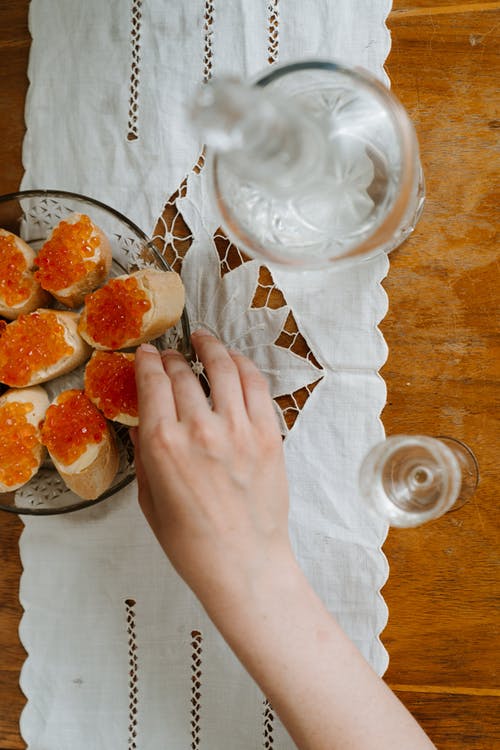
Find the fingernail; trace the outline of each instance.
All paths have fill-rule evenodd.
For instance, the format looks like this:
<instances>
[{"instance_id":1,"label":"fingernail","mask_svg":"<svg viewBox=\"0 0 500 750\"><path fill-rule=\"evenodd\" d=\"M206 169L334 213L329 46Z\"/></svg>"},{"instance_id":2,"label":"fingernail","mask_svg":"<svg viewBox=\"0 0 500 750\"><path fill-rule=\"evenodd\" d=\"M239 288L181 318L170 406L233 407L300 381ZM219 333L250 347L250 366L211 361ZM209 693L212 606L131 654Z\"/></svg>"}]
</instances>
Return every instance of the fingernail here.
<instances>
[{"instance_id":1,"label":"fingernail","mask_svg":"<svg viewBox=\"0 0 500 750\"><path fill-rule=\"evenodd\" d=\"M192 332L192 336L211 336L214 334L212 334L207 330L203 328L199 328Z\"/></svg>"},{"instance_id":2,"label":"fingernail","mask_svg":"<svg viewBox=\"0 0 500 750\"><path fill-rule=\"evenodd\" d=\"M139 349L145 352L152 353L156 353L157 355L158 351L157 348L153 345L148 343L142 343L139 347Z\"/></svg>"}]
</instances>

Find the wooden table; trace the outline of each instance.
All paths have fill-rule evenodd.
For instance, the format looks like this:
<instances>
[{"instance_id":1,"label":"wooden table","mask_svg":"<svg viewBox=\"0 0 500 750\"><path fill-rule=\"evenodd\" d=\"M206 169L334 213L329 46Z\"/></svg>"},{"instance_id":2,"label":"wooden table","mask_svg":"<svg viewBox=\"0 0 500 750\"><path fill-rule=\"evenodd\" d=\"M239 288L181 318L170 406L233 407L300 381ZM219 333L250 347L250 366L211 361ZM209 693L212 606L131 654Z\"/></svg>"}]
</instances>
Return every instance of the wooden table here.
<instances>
[{"instance_id":1,"label":"wooden table","mask_svg":"<svg viewBox=\"0 0 500 750\"><path fill-rule=\"evenodd\" d=\"M391 659L386 678L441 750L490 750L500 747L497 619L499 592L495 576L498 560L495 469L498 450L498 383L500 354L496 334L499 307L498 254L495 232L498 222L498 173L494 161L499 136L500 116L495 104L499 72L500 2L437 0L396 0L389 20L393 41L387 68L394 90L410 112L419 133L428 194L424 215L411 239L391 256L391 271L385 284L391 308L381 327L391 354L382 372L389 391L383 420L387 433L450 434L474 447L480 464L481 482L474 500L460 510L417 530L391 530L385 547L392 573L383 593L391 613L383 638ZM22 177L21 148L24 131L23 109L27 85L26 72L30 40L26 25L28 0L0 1L0 194L16 190ZM16 634L22 611L17 599L21 569L17 544L22 525L18 518L3 513L0 522L0 750L24 749L17 725L25 701L17 684L25 655Z\"/></svg>"}]
</instances>

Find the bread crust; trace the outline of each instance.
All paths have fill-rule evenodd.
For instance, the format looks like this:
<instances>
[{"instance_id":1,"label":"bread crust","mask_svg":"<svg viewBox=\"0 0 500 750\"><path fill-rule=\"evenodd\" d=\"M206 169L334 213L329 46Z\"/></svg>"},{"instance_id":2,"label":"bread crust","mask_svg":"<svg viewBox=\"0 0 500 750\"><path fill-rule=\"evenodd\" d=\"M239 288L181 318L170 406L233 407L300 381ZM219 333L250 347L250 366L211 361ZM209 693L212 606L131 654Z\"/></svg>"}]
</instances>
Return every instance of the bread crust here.
<instances>
[{"instance_id":1,"label":"bread crust","mask_svg":"<svg viewBox=\"0 0 500 750\"><path fill-rule=\"evenodd\" d=\"M140 337L125 340L117 349L123 349L135 346L158 337L178 322L183 312L185 300L185 290L180 276L174 271L147 270L139 270L129 275L123 275L115 278L122 279L132 277L136 279L140 289L144 291L151 305L150 309L143 315ZM87 311L85 306L80 317L79 328L80 335L94 348L110 352L111 348L94 339L87 330Z\"/></svg>"},{"instance_id":2,"label":"bread crust","mask_svg":"<svg viewBox=\"0 0 500 750\"><path fill-rule=\"evenodd\" d=\"M31 247L18 236L4 229L0 229L0 237L10 236L14 241L17 247L24 257L27 265L27 269L23 276L29 280L31 288L29 296L22 302L16 305L8 305L4 298L0 295L0 315L9 320L15 320L19 315L29 313L40 307L44 307L50 304L50 294L41 287L35 276L35 272L34 268L35 264L36 254Z\"/></svg>"},{"instance_id":3,"label":"bread crust","mask_svg":"<svg viewBox=\"0 0 500 750\"><path fill-rule=\"evenodd\" d=\"M49 381L69 372L85 362L90 356L92 349L82 338L78 332L78 326L79 314L71 311L62 311L42 308L35 311L38 314L55 314L59 323L64 327L64 333L67 343L73 347L73 353L60 359L49 368L39 370L33 373L29 381L21 387L28 387ZM15 325L17 321L14 321L8 325ZM15 384L11 384L15 387L20 387Z\"/></svg>"},{"instance_id":4,"label":"bread crust","mask_svg":"<svg viewBox=\"0 0 500 750\"><path fill-rule=\"evenodd\" d=\"M90 443L83 454L75 461L69 465L64 464L59 461L48 451L52 461L56 469L68 488L81 498L92 500L97 498L111 486L119 467L119 453L117 440L114 430L110 424L106 422L106 428L102 440L98 443ZM52 403L57 404L64 391Z\"/></svg>"},{"instance_id":5,"label":"bread crust","mask_svg":"<svg viewBox=\"0 0 500 750\"><path fill-rule=\"evenodd\" d=\"M111 267L112 259L112 250L108 239L102 230L89 219L92 226L92 237L98 236L99 240L99 244L95 251L95 265L85 276L67 288L58 290L48 289L51 295L58 301L65 306L73 309L79 307L83 304L85 296L95 290L107 277ZM75 223L80 220L83 214L77 213L73 213L63 221L70 223ZM54 231L57 229L58 224L53 230L48 240L50 240Z\"/></svg>"},{"instance_id":6,"label":"bread crust","mask_svg":"<svg viewBox=\"0 0 500 750\"><path fill-rule=\"evenodd\" d=\"M26 484L37 472L41 464L45 454L45 449L41 441L41 435L39 429L39 425L42 420L49 405L49 399L44 389L38 385L30 388L16 389L9 389L0 396L0 407L8 402L14 403L25 402L31 403L33 406L32 410L26 414L26 420L37 428L39 440L33 451L33 455L37 463L26 481L13 485L6 485L0 482L0 493L15 491ZM0 423L0 433L2 426Z\"/></svg>"},{"instance_id":7,"label":"bread crust","mask_svg":"<svg viewBox=\"0 0 500 750\"><path fill-rule=\"evenodd\" d=\"M110 426L108 426L106 435L100 445L96 458L84 469L78 472L72 472L67 469L72 467L66 467L58 462L52 457L54 465L67 487L83 499L96 499L111 486L119 466L119 453L115 434Z\"/></svg>"},{"instance_id":8,"label":"bread crust","mask_svg":"<svg viewBox=\"0 0 500 750\"><path fill-rule=\"evenodd\" d=\"M133 416L129 414L125 413L119 413L114 417L112 421L116 422L123 425L130 427L134 426L138 426L139 422L139 416Z\"/></svg>"}]
</instances>

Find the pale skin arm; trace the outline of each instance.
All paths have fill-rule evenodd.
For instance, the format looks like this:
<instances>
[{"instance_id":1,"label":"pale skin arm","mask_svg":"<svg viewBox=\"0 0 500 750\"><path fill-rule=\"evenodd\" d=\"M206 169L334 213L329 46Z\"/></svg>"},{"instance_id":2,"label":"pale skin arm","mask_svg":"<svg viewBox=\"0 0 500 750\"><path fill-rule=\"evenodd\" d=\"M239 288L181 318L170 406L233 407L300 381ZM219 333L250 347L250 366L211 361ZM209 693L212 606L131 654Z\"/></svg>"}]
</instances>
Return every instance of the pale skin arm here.
<instances>
[{"instance_id":1,"label":"pale skin arm","mask_svg":"<svg viewBox=\"0 0 500 750\"><path fill-rule=\"evenodd\" d=\"M209 405L198 382L181 355L170 350L161 357L156 351L140 346L136 358L140 426L131 432L135 443L140 505L168 558L196 595L233 651L264 692L300 750L423 750L435 747L409 713L375 673L340 628L306 580L293 554L288 533L288 493L281 437L265 380L249 360L224 348L215 338L202 331L193 334L193 344L211 382L212 409Z\"/></svg>"}]
</instances>

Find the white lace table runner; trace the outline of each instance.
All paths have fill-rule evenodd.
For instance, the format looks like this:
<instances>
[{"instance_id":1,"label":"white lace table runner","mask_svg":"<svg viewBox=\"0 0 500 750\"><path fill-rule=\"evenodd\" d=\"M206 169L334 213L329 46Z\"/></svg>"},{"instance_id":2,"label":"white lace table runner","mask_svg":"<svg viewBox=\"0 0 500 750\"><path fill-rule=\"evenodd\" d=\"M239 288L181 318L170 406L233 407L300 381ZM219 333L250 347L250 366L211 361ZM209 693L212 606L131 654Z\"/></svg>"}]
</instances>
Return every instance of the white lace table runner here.
<instances>
[{"instance_id":1,"label":"white lace table runner","mask_svg":"<svg viewBox=\"0 0 500 750\"><path fill-rule=\"evenodd\" d=\"M206 179L199 143L187 127L184 105L201 81L225 72L249 77L273 62L319 55L366 67L387 83L382 67L391 43L385 23L390 0L108 0L33 0L30 7L31 48L23 188L58 188L87 194L121 210L155 238L185 279L191 323L205 325L229 345L251 356L268 377L275 400L288 419L285 447L291 490L291 534L300 563L316 590L378 672L384 672L388 657L378 638L388 615L379 591L387 576L387 563L380 549L387 529L366 516L358 502L356 475L362 456L384 434L379 415L385 403L385 386L378 373L388 351L377 327L388 305L380 283L389 268L384 256L341 272L300 274L266 269L256 261L245 262L224 236L206 198ZM19 631L28 655L20 681L28 700L20 725L29 749L227 750L294 747L270 706L230 652L186 586L172 570L139 511L134 483L119 495L93 509L59 517L26 518L20 544L24 569L20 597L25 611ZM297 354L298 339L307 341L309 356Z\"/></svg>"}]
</instances>

